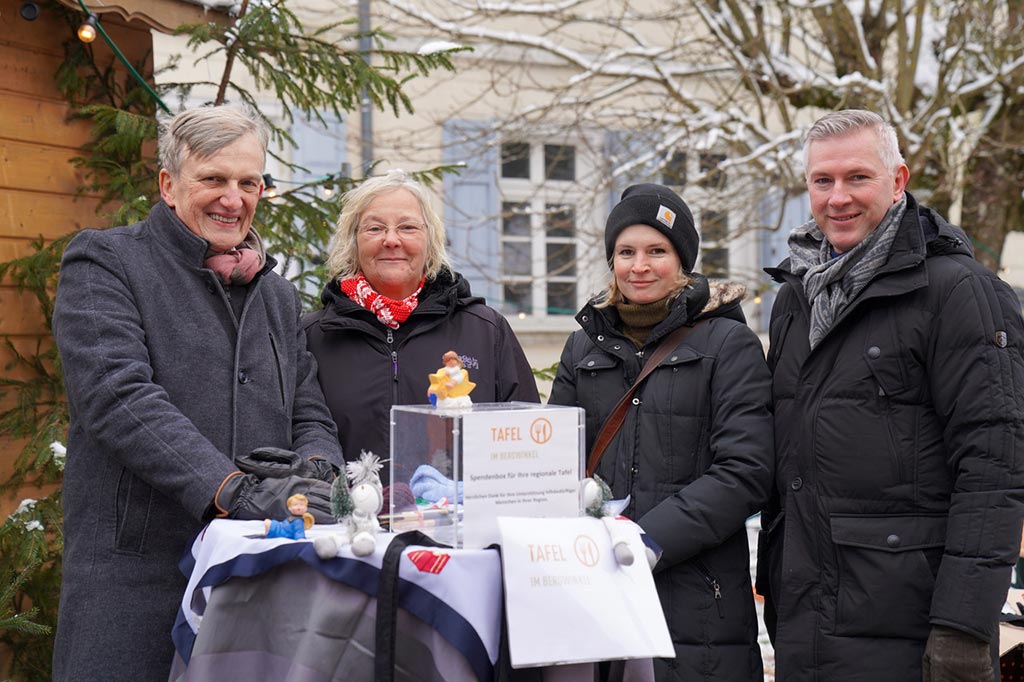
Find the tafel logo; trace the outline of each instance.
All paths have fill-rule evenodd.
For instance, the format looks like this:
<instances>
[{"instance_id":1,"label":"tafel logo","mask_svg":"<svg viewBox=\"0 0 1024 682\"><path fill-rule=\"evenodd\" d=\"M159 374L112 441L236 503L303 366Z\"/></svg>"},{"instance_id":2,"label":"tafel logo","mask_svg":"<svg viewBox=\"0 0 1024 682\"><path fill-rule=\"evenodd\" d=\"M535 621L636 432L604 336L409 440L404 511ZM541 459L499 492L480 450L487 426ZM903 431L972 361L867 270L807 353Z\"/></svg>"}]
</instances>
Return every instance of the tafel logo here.
<instances>
[{"instance_id":1,"label":"tafel logo","mask_svg":"<svg viewBox=\"0 0 1024 682\"><path fill-rule=\"evenodd\" d=\"M450 559L450 555L446 553L429 550L415 550L407 554L408 558L410 559L420 572L435 574L440 574Z\"/></svg>"},{"instance_id":2,"label":"tafel logo","mask_svg":"<svg viewBox=\"0 0 1024 682\"><path fill-rule=\"evenodd\" d=\"M536 418L531 424L529 430L530 436L533 441L538 444L543 444L549 441L553 434L553 427L550 421L545 418Z\"/></svg>"},{"instance_id":3,"label":"tafel logo","mask_svg":"<svg viewBox=\"0 0 1024 682\"><path fill-rule=\"evenodd\" d=\"M577 560L583 565L587 567L593 567L597 565L600 559L600 555L597 543L592 538L585 534L581 534L575 539L573 547Z\"/></svg>"}]
</instances>

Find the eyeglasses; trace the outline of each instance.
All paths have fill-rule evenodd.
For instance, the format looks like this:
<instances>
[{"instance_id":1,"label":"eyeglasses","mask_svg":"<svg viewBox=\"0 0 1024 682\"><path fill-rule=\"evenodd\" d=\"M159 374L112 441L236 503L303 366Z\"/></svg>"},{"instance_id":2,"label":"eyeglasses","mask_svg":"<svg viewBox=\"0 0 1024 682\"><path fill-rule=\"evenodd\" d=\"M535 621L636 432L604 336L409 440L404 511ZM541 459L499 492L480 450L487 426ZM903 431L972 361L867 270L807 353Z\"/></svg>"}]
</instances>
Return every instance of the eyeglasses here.
<instances>
[{"instance_id":1,"label":"eyeglasses","mask_svg":"<svg viewBox=\"0 0 1024 682\"><path fill-rule=\"evenodd\" d=\"M358 231L360 235L372 239L384 238L392 229L400 239L404 240L418 237L424 233L426 228L422 225L414 223L404 223L393 227L380 224L370 224L359 227Z\"/></svg>"}]
</instances>

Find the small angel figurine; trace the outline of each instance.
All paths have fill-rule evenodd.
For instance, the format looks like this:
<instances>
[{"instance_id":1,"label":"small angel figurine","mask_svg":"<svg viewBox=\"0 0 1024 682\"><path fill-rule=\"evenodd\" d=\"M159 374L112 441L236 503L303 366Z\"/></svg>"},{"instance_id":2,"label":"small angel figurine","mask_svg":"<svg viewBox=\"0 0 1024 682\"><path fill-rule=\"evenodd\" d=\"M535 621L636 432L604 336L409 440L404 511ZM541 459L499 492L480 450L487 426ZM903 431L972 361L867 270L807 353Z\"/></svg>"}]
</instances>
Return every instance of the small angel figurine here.
<instances>
[{"instance_id":1,"label":"small angel figurine","mask_svg":"<svg viewBox=\"0 0 1024 682\"><path fill-rule=\"evenodd\" d=\"M264 537L269 538L305 539L305 531L314 526L314 517L308 511L308 498L302 494L294 494L287 499L286 504L291 515L288 519L282 520L264 519Z\"/></svg>"},{"instance_id":2,"label":"small angel figurine","mask_svg":"<svg viewBox=\"0 0 1024 682\"><path fill-rule=\"evenodd\" d=\"M360 557L372 554L376 547L376 536L380 529L377 517L383 507L383 487L378 473L384 464L374 453L364 451L356 461L346 463L345 474L350 486L340 476L332 488L332 508L337 519L347 527L353 554ZM319 557L324 559L336 556L344 543L343 536L335 534L315 538L314 547Z\"/></svg>"},{"instance_id":3,"label":"small angel figurine","mask_svg":"<svg viewBox=\"0 0 1024 682\"><path fill-rule=\"evenodd\" d=\"M475 383L471 381L460 357L455 351L451 350L444 353L442 360L443 366L429 376L430 385L427 391L428 398L432 405L441 408L470 407L472 403L469 394L475 387Z\"/></svg>"}]
</instances>

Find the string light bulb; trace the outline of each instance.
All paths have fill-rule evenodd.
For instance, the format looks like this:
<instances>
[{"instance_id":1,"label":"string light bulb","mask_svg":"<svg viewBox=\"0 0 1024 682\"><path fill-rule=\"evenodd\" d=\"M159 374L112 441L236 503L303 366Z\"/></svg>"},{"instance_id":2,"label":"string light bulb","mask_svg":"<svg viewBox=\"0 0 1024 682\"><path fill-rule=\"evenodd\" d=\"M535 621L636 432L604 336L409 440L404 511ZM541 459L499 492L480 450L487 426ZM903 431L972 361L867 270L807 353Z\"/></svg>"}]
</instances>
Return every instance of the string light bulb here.
<instances>
[{"instance_id":1,"label":"string light bulb","mask_svg":"<svg viewBox=\"0 0 1024 682\"><path fill-rule=\"evenodd\" d=\"M96 15L90 13L78 29L77 34L79 39L85 43L92 43L98 35L97 24L98 19Z\"/></svg>"},{"instance_id":2,"label":"string light bulb","mask_svg":"<svg viewBox=\"0 0 1024 682\"><path fill-rule=\"evenodd\" d=\"M262 177L264 185L264 193L269 198L273 198L277 196L277 188L271 173L265 173Z\"/></svg>"}]
</instances>

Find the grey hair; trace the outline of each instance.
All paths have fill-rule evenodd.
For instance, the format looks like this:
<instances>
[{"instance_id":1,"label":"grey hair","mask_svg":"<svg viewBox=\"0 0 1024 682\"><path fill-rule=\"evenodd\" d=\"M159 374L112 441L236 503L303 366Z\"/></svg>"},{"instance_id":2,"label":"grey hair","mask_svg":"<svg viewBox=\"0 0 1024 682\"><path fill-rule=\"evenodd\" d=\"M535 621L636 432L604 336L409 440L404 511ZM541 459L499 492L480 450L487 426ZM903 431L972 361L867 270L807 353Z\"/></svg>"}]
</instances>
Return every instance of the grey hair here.
<instances>
[{"instance_id":1,"label":"grey hair","mask_svg":"<svg viewBox=\"0 0 1024 682\"><path fill-rule=\"evenodd\" d=\"M268 124L252 109L231 105L190 108L160 123L159 156L161 166L174 177L178 177L185 159L189 155L202 159L207 159L247 134L253 135L259 144L264 160L269 142L270 133Z\"/></svg>"},{"instance_id":2,"label":"grey hair","mask_svg":"<svg viewBox=\"0 0 1024 682\"><path fill-rule=\"evenodd\" d=\"M827 114L816 121L808 131L804 139L803 156L806 177L807 172L810 146L813 142L850 135L864 129L873 130L876 134L880 158L888 171L893 174L899 166L906 162L900 151L896 130L880 116L872 111L856 109L845 109Z\"/></svg>"},{"instance_id":3,"label":"grey hair","mask_svg":"<svg viewBox=\"0 0 1024 682\"><path fill-rule=\"evenodd\" d=\"M327 267L331 279L353 277L359 272L358 237L359 220L368 205L378 196L401 189L409 191L417 200L421 209L427 233L427 250L424 274L428 280L434 279L442 270L451 268L446 248L446 231L440 218L433 208L427 189L403 170L395 169L382 176L377 176L364 180L361 184L345 193L342 198L343 209L337 221L327 260Z\"/></svg>"}]
</instances>

